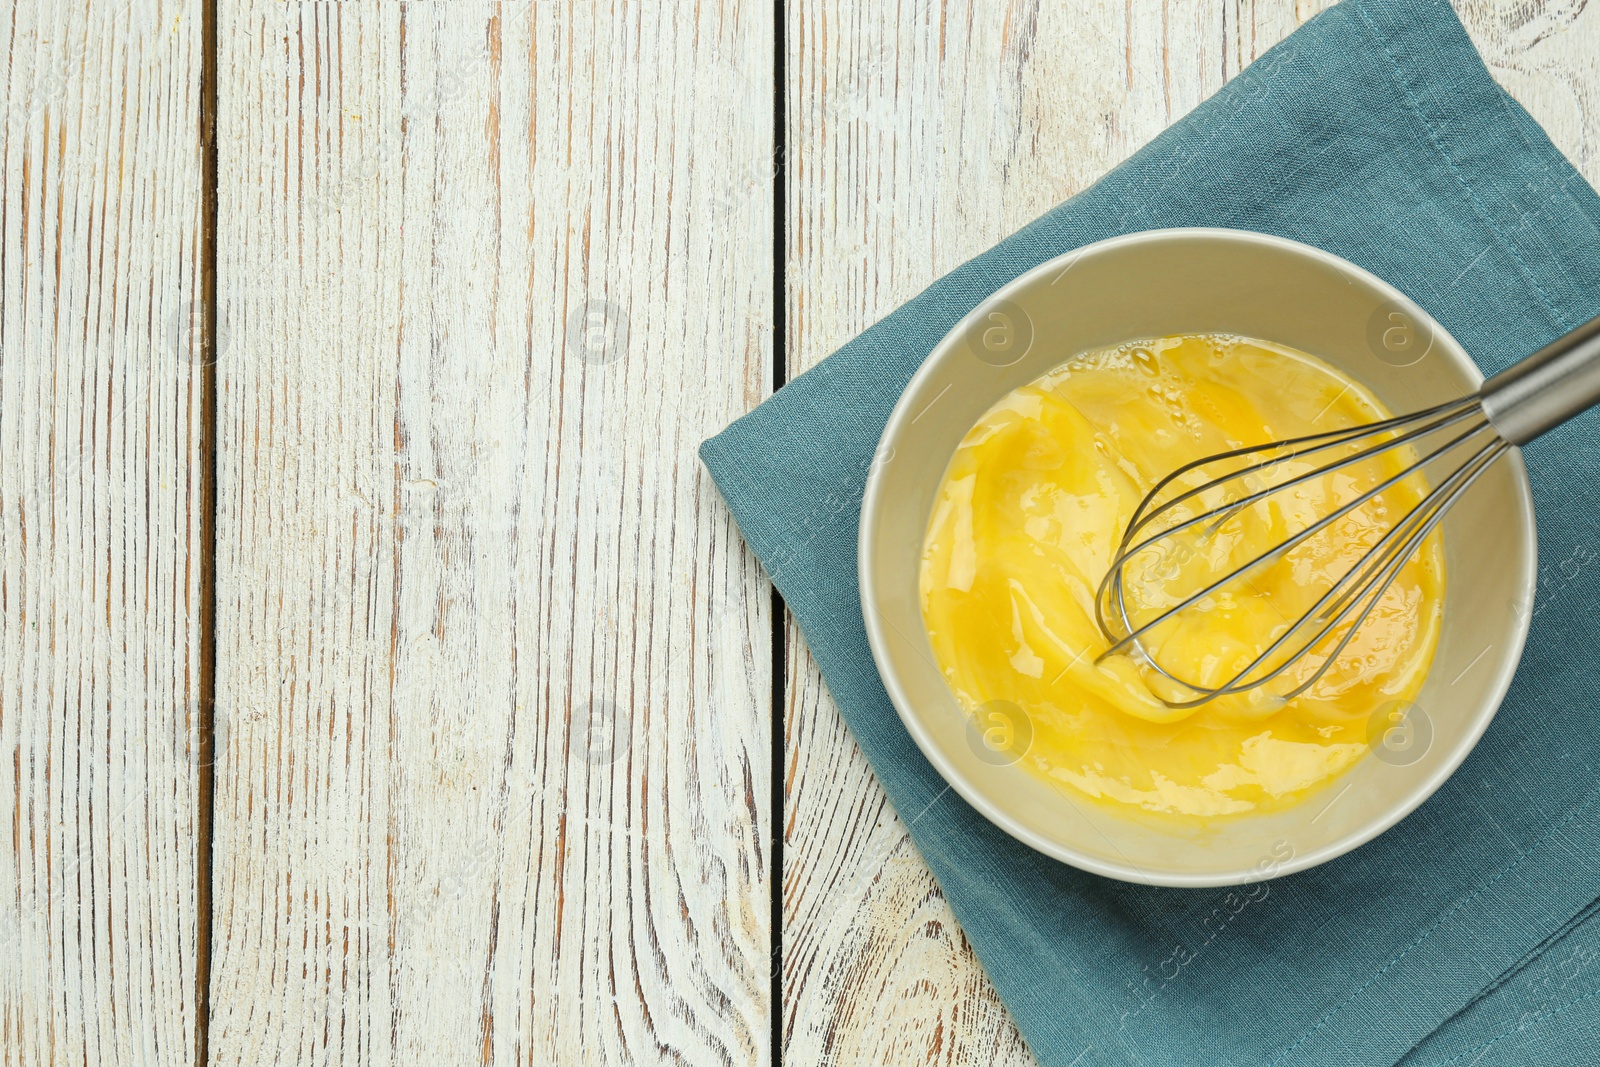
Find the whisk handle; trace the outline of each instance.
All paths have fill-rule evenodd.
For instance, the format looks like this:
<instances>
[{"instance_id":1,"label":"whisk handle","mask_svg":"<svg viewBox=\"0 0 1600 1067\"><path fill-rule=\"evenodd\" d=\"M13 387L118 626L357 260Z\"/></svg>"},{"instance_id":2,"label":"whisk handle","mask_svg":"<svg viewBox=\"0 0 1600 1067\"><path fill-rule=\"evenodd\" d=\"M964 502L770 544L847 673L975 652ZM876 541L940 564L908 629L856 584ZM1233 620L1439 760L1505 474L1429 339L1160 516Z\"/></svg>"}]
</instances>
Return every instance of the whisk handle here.
<instances>
[{"instance_id":1,"label":"whisk handle","mask_svg":"<svg viewBox=\"0 0 1600 1067\"><path fill-rule=\"evenodd\" d=\"M1600 402L1600 316L1487 380L1478 393L1485 415L1498 433L1512 444L1522 445Z\"/></svg>"}]
</instances>

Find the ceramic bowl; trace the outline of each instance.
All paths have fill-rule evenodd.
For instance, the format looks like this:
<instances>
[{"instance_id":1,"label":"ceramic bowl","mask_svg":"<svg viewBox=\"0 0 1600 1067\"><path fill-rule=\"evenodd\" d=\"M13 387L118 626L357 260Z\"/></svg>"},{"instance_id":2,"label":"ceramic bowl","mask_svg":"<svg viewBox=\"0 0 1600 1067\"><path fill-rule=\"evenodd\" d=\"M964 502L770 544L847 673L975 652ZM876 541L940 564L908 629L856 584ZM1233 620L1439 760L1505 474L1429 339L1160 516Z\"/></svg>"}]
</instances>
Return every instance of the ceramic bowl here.
<instances>
[{"instance_id":1,"label":"ceramic bowl","mask_svg":"<svg viewBox=\"0 0 1600 1067\"><path fill-rule=\"evenodd\" d=\"M1352 850L1400 821L1445 782L1482 735L1509 685L1525 641L1535 583L1535 525L1525 466L1513 449L1455 507L1443 524L1447 592L1440 641L1426 684L1398 724L1377 723L1372 751L1344 775L1288 810L1179 829L1152 819L1117 814L1006 759L997 760L937 669L921 616L918 583L922 544L935 495L954 449L983 413L1000 398L1086 350L1164 335L1217 332L1267 340L1311 353L1368 386L1389 409L1400 414L1475 391L1483 379L1461 346L1404 295L1373 275L1329 253L1280 238L1223 229L1174 229L1133 234L1091 245L1027 271L981 304L942 340L910 382L888 422L866 487L859 534L859 576L865 624L878 669L902 721L929 760L966 801L1019 841L1082 870L1131 882L1192 887L1238 884L1306 869Z\"/></svg>"}]
</instances>

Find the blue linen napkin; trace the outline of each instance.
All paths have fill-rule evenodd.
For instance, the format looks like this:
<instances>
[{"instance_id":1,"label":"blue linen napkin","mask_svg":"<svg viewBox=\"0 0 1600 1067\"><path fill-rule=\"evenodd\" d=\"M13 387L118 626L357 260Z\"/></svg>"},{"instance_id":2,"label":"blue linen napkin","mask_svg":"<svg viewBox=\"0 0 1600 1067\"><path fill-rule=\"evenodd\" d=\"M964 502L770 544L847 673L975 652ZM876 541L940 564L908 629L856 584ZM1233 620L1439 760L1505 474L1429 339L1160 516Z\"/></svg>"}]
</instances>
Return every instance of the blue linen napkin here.
<instances>
[{"instance_id":1,"label":"blue linen napkin","mask_svg":"<svg viewBox=\"0 0 1600 1067\"><path fill-rule=\"evenodd\" d=\"M1600 822L1596 818L1600 732L1596 727L1600 554L1594 498L1600 487L1600 417L1584 415L1526 450L1538 509L1541 586L1529 644L1511 692L1479 748L1430 802L1381 838L1332 863L1252 888L1175 890L1133 886L1088 875L1031 851L988 823L944 785L905 732L874 670L857 597L856 538L860 494L882 427L907 381L942 335L983 298L1035 264L1098 238L1166 226L1226 226L1274 233L1323 247L1373 271L1416 299L1491 373L1600 312L1600 200L1522 109L1494 83L1444 0L1348 0L1311 21L1102 181L948 275L704 445L700 453L743 532L792 610L839 706L1031 1048L1044 1065L1472 1064L1595 1063L1600 1014Z\"/></svg>"}]
</instances>

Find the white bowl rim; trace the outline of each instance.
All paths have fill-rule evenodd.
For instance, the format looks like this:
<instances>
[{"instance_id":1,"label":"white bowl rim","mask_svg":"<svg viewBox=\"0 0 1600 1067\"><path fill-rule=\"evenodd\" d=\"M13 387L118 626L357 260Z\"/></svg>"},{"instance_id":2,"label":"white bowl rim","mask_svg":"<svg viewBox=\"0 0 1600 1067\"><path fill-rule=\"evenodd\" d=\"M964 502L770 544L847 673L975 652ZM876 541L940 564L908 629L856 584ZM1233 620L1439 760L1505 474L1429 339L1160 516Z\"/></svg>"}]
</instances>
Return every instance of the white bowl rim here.
<instances>
[{"instance_id":1,"label":"white bowl rim","mask_svg":"<svg viewBox=\"0 0 1600 1067\"><path fill-rule=\"evenodd\" d=\"M1031 830L962 774L934 743L892 669L883 619L868 598L872 583L872 544L884 466L871 469L864 490L858 530L858 584L863 620L877 671L901 721L921 751L950 787L993 824L1031 848L1083 871L1129 883L1178 888L1222 887L1268 880L1312 868L1362 846L1398 823L1434 794L1473 751L1504 700L1525 647L1533 612L1522 612L1514 628L1511 665L1484 687L1489 698L1453 757L1438 765L1382 817L1318 848L1294 856L1264 872L1258 866L1194 873L1147 870L1086 854ZM1331 252L1290 239L1246 230L1218 227L1174 227L1133 232L1087 244L1035 265L983 299L945 334L907 383L879 439L879 452L910 416L906 400L921 381L937 372L943 353L959 339L972 316L995 300L1009 298L1040 276L1061 271L1068 262L1086 255L1138 244L1179 239L1205 238L1261 245L1309 257L1363 281L1384 294L1446 341L1444 349L1466 356L1466 370L1481 383L1482 375L1463 347L1414 301L1383 279ZM1525 503L1522 536L1530 549L1520 584L1526 600L1537 584L1537 541L1531 489L1519 448L1511 447L1507 456Z\"/></svg>"}]
</instances>

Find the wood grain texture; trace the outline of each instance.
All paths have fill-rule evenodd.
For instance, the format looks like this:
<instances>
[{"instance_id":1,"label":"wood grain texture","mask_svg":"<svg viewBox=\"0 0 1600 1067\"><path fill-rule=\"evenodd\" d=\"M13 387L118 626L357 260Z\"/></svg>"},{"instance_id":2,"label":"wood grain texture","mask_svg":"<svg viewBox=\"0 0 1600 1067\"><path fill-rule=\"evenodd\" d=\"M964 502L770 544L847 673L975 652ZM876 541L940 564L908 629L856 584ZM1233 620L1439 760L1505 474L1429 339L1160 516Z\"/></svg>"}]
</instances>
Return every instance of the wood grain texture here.
<instances>
[{"instance_id":1,"label":"wood grain texture","mask_svg":"<svg viewBox=\"0 0 1600 1067\"><path fill-rule=\"evenodd\" d=\"M1504 0L1455 0L1458 13L1493 75L1540 123L1556 145L1592 185L1600 186L1600 6L1585 0L1535 0L1519 2Z\"/></svg>"},{"instance_id":2,"label":"wood grain texture","mask_svg":"<svg viewBox=\"0 0 1600 1067\"><path fill-rule=\"evenodd\" d=\"M1258 55L1324 7L1322 0L1192 0L985 4L915 0L893 6L797 0L789 14L789 374L800 373L945 273L1095 180L1217 89ZM797 630L790 628L786 721L784 1059L791 1064L1027 1064L1032 1060L833 705ZM1462 16L1497 77L1530 109L1591 181L1600 177L1600 10L1575 0L1511 4L1467 2Z\"/></svg>"},{"instance_id":3,"label":"wood grain texture","mask_svg":"<svg viewBox=\"0 0 1600 1067\"><path fill-rule=\"evenodd\" d=\"M222 4L219 303L229 346L220 366L218 718L227 725L217 767L212 1062L222 1064L741 1064L769 1062L770 593L694 455L698 442L764 398L771 377L771 5L249 3Z\"/></svg>"},{"instance_id":4,"label":"wood grain texture","mask_svg":"<svg viewBox=\"0 0 1600 1067\"><path fill-rule=\"evenodd\" d=\"M0 139L5 195L0 221L0 836L0 1064L191 1065L196 1052L197 697L201 691L200 572L191 558L200 535L205 447L201 410L203 349L196 313L202 215L200 133L202 42L199 4L151 0L135 3L14 3L0 22Z\"/></svg>"}]
</instances>

